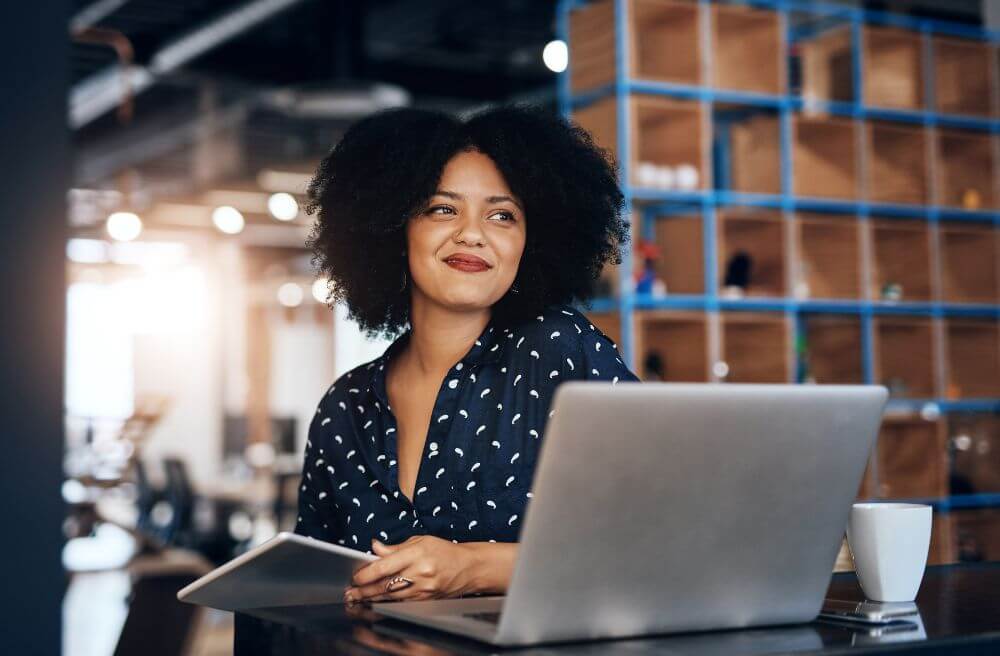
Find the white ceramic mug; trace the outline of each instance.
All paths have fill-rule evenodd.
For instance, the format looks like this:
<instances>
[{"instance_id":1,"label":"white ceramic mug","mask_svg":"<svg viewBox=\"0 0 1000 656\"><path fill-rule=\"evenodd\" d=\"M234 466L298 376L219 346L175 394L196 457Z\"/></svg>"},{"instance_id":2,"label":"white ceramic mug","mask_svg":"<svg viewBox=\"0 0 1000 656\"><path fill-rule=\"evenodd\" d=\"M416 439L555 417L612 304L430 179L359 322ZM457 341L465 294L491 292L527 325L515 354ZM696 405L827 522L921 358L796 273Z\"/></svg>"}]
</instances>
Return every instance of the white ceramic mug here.
<instances>
[{"instance_id":1,"label":"white ceramic mug","mask_svg":"<svg viewBox=\"0 0 1000 656\"><path fill-rule=\"evenodd\" d=\"M885 602L905 602L914 600L925 570L929 548L932 520L932 509L929 505L902 503L859 503L853 505L847 529L847 538L855 568L863 591L868 599Z\"/></svg>"}]
</instances>

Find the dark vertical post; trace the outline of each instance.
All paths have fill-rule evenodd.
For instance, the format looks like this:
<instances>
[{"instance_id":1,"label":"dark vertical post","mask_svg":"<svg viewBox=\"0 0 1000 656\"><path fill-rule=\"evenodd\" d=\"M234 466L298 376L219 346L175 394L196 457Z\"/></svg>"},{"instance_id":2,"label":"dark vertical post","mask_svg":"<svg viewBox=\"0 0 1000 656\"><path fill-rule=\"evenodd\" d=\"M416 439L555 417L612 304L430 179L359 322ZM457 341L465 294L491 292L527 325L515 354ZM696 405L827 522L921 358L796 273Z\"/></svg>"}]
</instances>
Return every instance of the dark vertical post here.
<instances>
[{"instance_id":1,"label":"dark vertical post","mask_svg":"<svg viewBox=\"0 0 1000 656\"><path fill-rule=\"evenodd\" d=\"M0 108L0 280L3 288L0 330L3 358L0 368L0 494L3 505L0 554L4 574L3 651L13 654L60 654L61 605L65 584L60 558L62 544L61 525L64 513L60 492L62 477L65 292L66 199L68 174L67 94L69 59L67 0L46 0L42 2L0 2L0 25L7 26L0 42L0 87L4 92Z\"/></svg>"}]
</instances>

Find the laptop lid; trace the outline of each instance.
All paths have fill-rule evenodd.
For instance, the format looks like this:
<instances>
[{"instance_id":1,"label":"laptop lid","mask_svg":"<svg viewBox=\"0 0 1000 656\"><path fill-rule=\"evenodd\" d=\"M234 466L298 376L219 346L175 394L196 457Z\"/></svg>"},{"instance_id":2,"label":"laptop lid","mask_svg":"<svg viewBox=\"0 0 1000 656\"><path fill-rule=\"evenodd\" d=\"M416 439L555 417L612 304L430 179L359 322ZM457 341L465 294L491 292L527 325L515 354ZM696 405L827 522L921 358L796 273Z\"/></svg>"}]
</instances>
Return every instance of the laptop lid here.
<instances>
[{"instance_id":1,"label":"laptop lid","mask_svg":"<svg viewBox=\"0 0 1000 656\"><path fill-rule=\"evenodd\" d=\"M518 558L504 605L496 643L515 644L810 621L818 612L887 399L887 389L878 386L630 383L570 381L557 388L522 532Z\"/></svg>"}]
</instances>

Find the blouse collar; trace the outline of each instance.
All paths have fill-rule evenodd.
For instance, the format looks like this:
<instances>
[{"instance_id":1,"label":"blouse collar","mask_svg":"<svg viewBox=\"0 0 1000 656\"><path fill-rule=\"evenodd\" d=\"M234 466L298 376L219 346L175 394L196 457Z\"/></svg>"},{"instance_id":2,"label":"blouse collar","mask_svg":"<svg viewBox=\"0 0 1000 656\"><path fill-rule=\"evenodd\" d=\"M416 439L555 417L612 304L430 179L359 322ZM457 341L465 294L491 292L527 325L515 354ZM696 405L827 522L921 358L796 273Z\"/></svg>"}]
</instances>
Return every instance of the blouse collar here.
<instances>
[{"instance_id":1,"label":"blouse collar","mask_svg":"<svg viewBox=\"0 0 1000 656\"><path fill-rule=\"evenodd\" d=\"M467 352L460 360L462 367L474 367L500 361L510 330L499 325L492 317ZM368 389L375 392L381 402L389 405L386 389L386 366L390 359L403 348L411 336L413 328L409 327L394 340L374 363L376 368Z\"/></svg>"}]
</instances>

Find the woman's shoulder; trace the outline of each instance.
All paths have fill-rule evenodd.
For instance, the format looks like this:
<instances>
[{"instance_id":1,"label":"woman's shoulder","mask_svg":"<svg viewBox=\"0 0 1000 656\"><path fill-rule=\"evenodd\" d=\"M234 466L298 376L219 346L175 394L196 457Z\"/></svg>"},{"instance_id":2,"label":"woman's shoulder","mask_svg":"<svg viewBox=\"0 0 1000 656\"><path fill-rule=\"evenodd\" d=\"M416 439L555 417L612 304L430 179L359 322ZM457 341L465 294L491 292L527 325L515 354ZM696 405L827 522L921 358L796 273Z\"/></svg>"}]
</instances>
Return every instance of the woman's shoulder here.
<instances>
[{"instance_id":1,"label":"woman's shoulder","mask_svg":"<svg viewBox=\"0 0 1000 656\"><path fill-rule=\"evenodd\" d=\"M560 345L567 352L578 352L583 344L596 340L604 341L616 348L616 345L577 308L568 304L556 304L548 307L535 317L521 321L512 327L513 334L541 344Z\"/></svg>"},{"instance_id":2,"label":"woman's shoulder","mask_svg":"<svg viewBox=\"0 0 1000 656\"><path fill-rule=\"evenodd\" d=\"M327 388L319 402L319 411L329 407L334 407L342 404L349 405L352 399L368 393L374 380L374 375L378 368L382 365L382 355L355 367L342 374L331 384Z\"/></svg>"}]
</instances>

